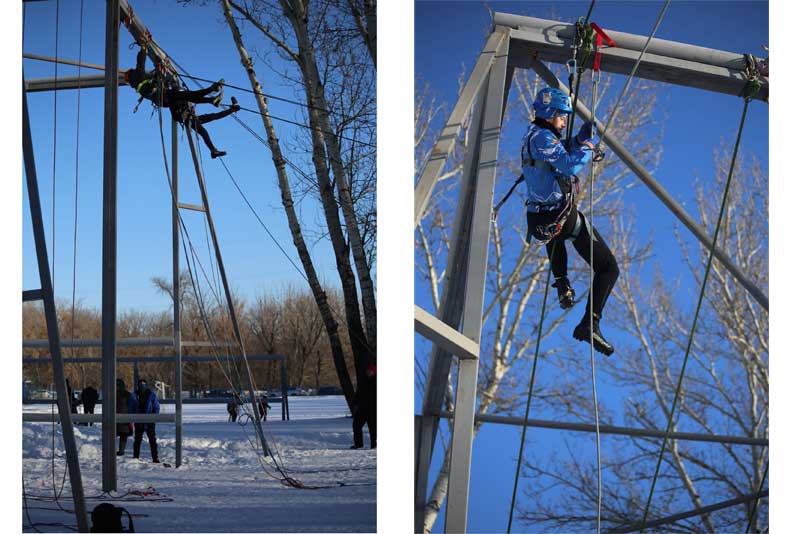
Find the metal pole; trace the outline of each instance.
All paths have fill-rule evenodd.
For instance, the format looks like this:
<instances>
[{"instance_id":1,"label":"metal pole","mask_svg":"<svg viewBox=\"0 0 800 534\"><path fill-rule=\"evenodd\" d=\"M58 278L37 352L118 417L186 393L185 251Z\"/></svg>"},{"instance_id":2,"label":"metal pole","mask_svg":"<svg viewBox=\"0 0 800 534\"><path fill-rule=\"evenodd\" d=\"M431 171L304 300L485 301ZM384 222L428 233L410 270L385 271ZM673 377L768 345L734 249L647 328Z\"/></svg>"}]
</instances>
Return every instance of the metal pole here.
<instances>
[{"instance_id":1,"label":"metal pole","mask_svg":"<svg viewBox=\"0 0 800 534\"><path fill-rule=\"evenodd\" d=\"M484 105L488 80L488 75L479 88L475 106L472 113L461 181L460 193L450 240L452 244L447 261L441 301L437 316L444 323L452 327L458 327L463 314L464 302L464 287L466 276L466 259L469 245L475 189L476 167L478 163L478 143L484 110ZM442 407L447 387L447 381L452 365L452 356L435 345L431 351L422 407L423 413L418 464L415 481L416 524L423 524L428 487L428 479L436 433L439 423L438 414Z\"/></svg>"},{"instance_id":2,"label":"metal pole","mask_svg":"<svg viewBox=\"0 0 800 534\"><path fill-rule=\"evenodd\" d=\"M747 495L710 505L702 507L689 511L654 520L649 521L644 524L638 523L613 529L608 533L620 534L639 531L671 523L695 516L709 513L766 497L768 496L769 491L765 490L759 493Z\"/></svg>"},{"instance_id":3,"label":"metal pole","mask_svg":"<svg viewBox=\"0 0 800 534\"><path fill-rule=\"evenodd\" d=\"M501 43L508 40L508 34L503 32L493 32L489 37L484 48L475 65L436 143L415 187L415 226L420 222L437 180L445 164L455 145L464 121L488 75L495 58L496 52Z\"/></svg>"},{"instance_id":4,"label":"metal pole","mask_svg":"<svg viewBox=\"0 0 800 534\"><path fill-rule=\"evenodd\" d=\"M695 236L710 252L712 248L712 239L670 195L653 177L625 148L613 134L606 131L603 123L596 121L597 127L607 144L621 160L625 163ZM769 312L769 302L767 296L752 282L746 276L720 248L716 247L714 251L714 256L765 310ZM543 62L534 60L531 65L537 73L548 85L568 91L568 89ZM589 120L590 112L579 99L576 106L577 113L585 120Z\"/></svg>"},{"instance_id":5,"label":"metal pole","mask_svg":"<svg viewBox=\"0 0 800 534\"><path fill-rule=\"evenodd\" d=\"M40 78L25 80L25 90L28 92L36 92L77 89L79 88L83 89L105 87L105 74L88 75L84 74L80 76L63 76L56 78ZM125 85L123 74L119 74L118 79L118 85Z\"/></svg>"},{"instance_id":6,"label":"metal pole","mask_svg":"<svg viewBox=\"0 0 800 534\"><path fill-rule=\"evenodd\" d=\"M146 337L142 338L117 338L116 343L117 346L152 346L171 347L173 343L173 337ZM103 347L103 339L67 339L62 341L61 347ZM48 348L48 340L35 339L33 340L23 340L22 344L23 348Z\"/></svg>"},{"instance_id":7,"label":"metal pole","mask_svg":"<svg viewBox=\"0 0 800 534\"><path fill-rule=\"evenodd\" d=\"M105 70L105 66L81 62L60 58L56 58L35 54L27 53L23 53L23 58L56 63L74 66L78 66L85 68L103 71Z\"/></svg>"},{"instance_id":8,"label":"metal pole","mask_svg":"<svg viewBox=\"0 0 800 534\"><path fill-rule=\"evenodd\" d=\"M173 280L173 334L175 353L175 425L176 444L175 449L175 464L178 468L182 463L182 358L181 335L181 314L180 297L181 293L180 280L179 233L179 209L177 204L179 197L178 152L178 123L172 119L172 133L171 137L172 149L172 193L173 197L172 208L172 258Z\"/></svg>"},{"instance_id":9,"label":"metal pole","mask_svg":"<svg viewBox=\"0 0 800 534\"><path fill-rule=\"evenodd\" d=\"M195 146L191 135L187 134L190 149L197 177L203 205L206 211L206 217L215 252L216 258L231 319L231 323L242 357L249 387L253 412L256 422L257 431L264 455L268 454L269 450L259 415L254 382L248 361L236 314L216 233L202 171Z\"/></svg>"},{"instance_id":10,"label":"metal pole","mask_svg":"<svg viewBox=\"0 0 800 534\"><path fill-rule=\"evenodd\" d=\"M139 361L134 361L133 378L133 389L135 389L140 377L139 372Z\"/></svg>"},{"instance_id":11,"label":"metal pole","mask_svg":"<svg viewBox=\"0 0 800 534\"><path fill-rule=\"evenodd\" d=\"M102 384L103 388L102 417L102 488L104 492L116 491L116 395L116 295L117 185L117 136L118 90L117 79L119 39L119 0L106 0L106 21L105 53L106 76L104 111L103 206L102 285Z\"/></svg>"},{"instance_id":12,"label":"metal pole","mask_svg":"<svg viewBox=\"0 0 800 534\"><path fill-rule=\"evenodd\" d=\"M492 205L496 174L500 135L503 118L503 109L509 41L505 38L501 43L490 75L480 136L479 162L474 171L477 175L465 288L462 333L480 345L487 267ZM466 532L469 489L479 359L461 359L459 363L453 430L451 440L451 456L445 525L445 532Z\"/></svg>"},{"instance_id":13,"label":"metal pole","mask_svg":"<svg viewBox=\"0 0 800 534\"><path fill-rule=\"evenodd\" d=\"M534 419L526 419L522 417L516 417L493 415L479 415L475 416L476 421L499 424L581 432L595 432L597 427L593 424ZM753 446L769 446L769 439L762 438L681 432L670 432L669 437L676 440L715 443L735 444ZM620 435L643 438L663 438L666 433L661 430L655 429L624 427L609 425L600 425L601 434ZM443 412L438 415L444 418L453 418L453 413Z\"/></svg>"},{"instance_id":14,"label":"metal pole","mask_svg":"<svg viewBox=\"0 0 800 534\"><path fill-rule=\"evenodd\" d=\"M60 349L58 326L48 259L35 164L27 103L27 95L23 89L23 150L26 179L39 274L41 291L53 365L53 370L57 393L58 414L60 418L72 494L74 502L78 531L89 532L80 467L72 422L70 418L71 409L65 380L65 374Z\"/></svg>"}]
</instances>

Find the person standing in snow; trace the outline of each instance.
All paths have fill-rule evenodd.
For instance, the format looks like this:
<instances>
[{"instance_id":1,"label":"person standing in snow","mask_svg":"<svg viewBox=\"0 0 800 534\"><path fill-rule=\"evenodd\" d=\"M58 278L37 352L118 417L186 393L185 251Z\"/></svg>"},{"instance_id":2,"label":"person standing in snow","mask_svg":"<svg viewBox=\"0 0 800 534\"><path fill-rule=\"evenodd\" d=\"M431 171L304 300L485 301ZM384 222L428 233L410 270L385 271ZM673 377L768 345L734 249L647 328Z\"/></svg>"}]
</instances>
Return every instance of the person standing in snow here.
<instances>
[{"instance_id":1,"label":"person standing in snow","mask_svg":"<svg viewBox=\"0 0 800 534\"><path fill-rule=\"evenodd\" d=\"M84 407L84 414L94 414L94 409L99 397L97 390L90 385L82 390L81 395L81 401ZM88 425L92 425L94 423L89 422Z\"/></svg>"},{"instance_id":2,"label":"person standing in snow","mask_svg":"<svg viewBox=\"0 0 800 534\"><path fill-rule=\"evenodd\" d=\"M366 422L370 436L370 447L375 449L377 438L377 425L376 420L377 404L376 385L377 387L376 366L372 364L367 367L366 376L363 383L359 383L356 393L356 400L353 415L353 428L354 444L350 449L359 449L364 446L363 431L363 426Z\"/></svg>"},{"instance_id":3,"label":"person standing in snow","mask_svg":"<svg viewBox=\"0 0 800 534\"><path fill-rule=\"evenodd\" d=\"M116 381L116 414L130 413L131 395L127 390L124 381L119 378ZM116 428L116 433L119 438L119 444L117 456L123 456L124 454L128 437L133 433L132 423L117 423Z\"/></svg>"},{"instance_id":4,"label":"person standing in snow","mask_svg":"<svg viewBox=\"0 0 800 534\"><path fill-rule=\"evenodd\" d=\"M150 414L156 414L160 413L160 406L158 402L157 397L149 388L146 380L140 379L130 401L131 413ZM139 458L141 445L144 433L148 434L147 435L153 463L159 463L156 437L155 430L155 423L135 423L134 450L133 458Z\"/></svg>"}]
</instances>

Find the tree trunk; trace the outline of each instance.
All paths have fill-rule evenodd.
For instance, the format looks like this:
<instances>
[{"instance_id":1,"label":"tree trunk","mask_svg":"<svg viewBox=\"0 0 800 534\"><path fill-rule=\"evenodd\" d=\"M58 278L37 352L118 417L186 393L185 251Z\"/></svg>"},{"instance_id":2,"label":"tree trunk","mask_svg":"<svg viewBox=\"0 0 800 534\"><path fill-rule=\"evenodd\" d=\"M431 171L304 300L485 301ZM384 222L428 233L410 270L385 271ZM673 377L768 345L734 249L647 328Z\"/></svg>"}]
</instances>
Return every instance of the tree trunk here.
<instances>
[{"instance_id":1,"label":"tree trunk","mask_svg":"<svg viewBox=\"0 0 800 534\"><path fill-rule=\"evenodd\" d=\"M302 0L281 0L284 11L294 30L298 46L297 61L302 72L308 104L308 111L312 141L314 147L313 158L321 188L323 180L328 185L329 170L326 164L329 160L338 192L339 200L360 285L367 335L368 354L356 358L356 364L360 374L366 367L366 360L361 358L374 356L376 337L376 308L373 283L356 217L346 173L341 158L341 148L331 125L327 102L307 26L307 3ZM329 229L335 220L336 231L341 232L336 203L331 190L329 198L323 197L323 204L329 203L336 216L329 221ZM347 270L350 274L349 254L344 256L347 260ZM330 237L334 238L333 230Z\"/></svg>"},{"instance_id":2,"label":"tree trunk","mask_svg":"<svg viewBox=\"0 0 800 534\"><path fill-rule=\"evenodd\" d=\"M374 0L364 0L360 7L358 0L348 0L351 11L358 30L364 40L374 64L377 68L377 35L376 12L376 4Z\"/></svg>"},{"instance_id":3,"label":"tree trunk","mask_svg":"<svg viewBox=\"0 0 800 534\"><path fill-rule=\"evenodd\" d=\"M232 15L229 0L221 0L225 18L231 30L231 34L240 57L251 83L262 118L278 179L281 197L291 234L314 298L323 319L330 343L335 367L345 397L352 411L354 400L354 391L347 367L336 321L326 295L319 281L301 230L295 209L285 163L267 106L267 102L253 67L253 63L243 44L241 35Z\"/></svg>"}]
</instances>

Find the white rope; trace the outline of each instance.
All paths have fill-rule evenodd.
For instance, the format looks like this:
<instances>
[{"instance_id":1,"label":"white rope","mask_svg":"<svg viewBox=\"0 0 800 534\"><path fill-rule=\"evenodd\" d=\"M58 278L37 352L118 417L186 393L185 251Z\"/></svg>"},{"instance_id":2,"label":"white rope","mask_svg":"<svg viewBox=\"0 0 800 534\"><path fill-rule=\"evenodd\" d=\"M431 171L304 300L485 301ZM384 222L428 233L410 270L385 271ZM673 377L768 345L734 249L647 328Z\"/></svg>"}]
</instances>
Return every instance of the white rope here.
<instances>
[{"instance_id":1,"label":"white rope","mask_svg":"<svg viewBox=\"0 0 800 534\"><path fill-rule=\"evenodd\" d=\"M596 378L594 342L594 294L593 290L594 272L594 223L593 219L594 187L594 158L590 157L589 189L590 193L589 214L590 263L589 292L590 334L589 338L592 382L595 422L597 466L597 534L600 534L601 524L602 489L602 473L600 436ZM594 125L599 77L599 71L592 71L591 125Z\"/></svg>"}]
</instances>

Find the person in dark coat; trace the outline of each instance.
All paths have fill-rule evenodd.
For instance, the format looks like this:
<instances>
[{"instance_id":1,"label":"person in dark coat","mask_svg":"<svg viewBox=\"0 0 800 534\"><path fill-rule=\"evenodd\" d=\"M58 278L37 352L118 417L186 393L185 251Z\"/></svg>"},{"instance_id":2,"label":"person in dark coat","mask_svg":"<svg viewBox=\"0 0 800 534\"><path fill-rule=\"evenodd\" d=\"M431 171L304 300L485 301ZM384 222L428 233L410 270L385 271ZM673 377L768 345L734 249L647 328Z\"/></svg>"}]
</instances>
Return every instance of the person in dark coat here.
<instances>
[{"instance_id":1,"label":"person in dark coat","mask_svg":"<svg viewBox=\"0 0 800 534\"><path fill-rule=\"evenodd\" d=\"M127 391L124 381L118 378L116 381L116 414L130 413L131 394ZM125 451L127 439L133 433L132 423L117 423L116 428L116 433L119 438L119 447L117 452L117 456L123 456Z\"/></svg>"},{"instance_id":2,"label":"person in dark coat","mask_svg":"<svg viewBox=\"0 0 800 534\"><path fill-rule=\"evenodd\" d=\"M353 428L354 444L350 449L359 449L364 446L363 433L363 426L366 422L370 436L370 447L375 449L377 438L377 426L376 422L377 408L377 374L375 365L369 365L367 370L366 377L363 383L359 383L356 393L356 398L355 407L353 415Z\"/></svg>"},{"instance_id":3,"label":"person in dark coat","mask_svg":"<svg viewBox=\"0 0 800 534\"><path fill-rule=\"evenodd\" d=\"M94 414L94 409L99 397L97 390L91 386L84 388L81 394L81 401L84 407L84 414ZM92 425L94 423L89 422L88 425Z\"/></svg>"},{"instance_id":4,"label":"person in dark coat","mask_svg":"<svg viewBox=\"0 0 800 534\"><path fill-rule=\"evenodd\" d=\"M77 414L78 412L77 407L79 403L75 397L74 392L72 388L68 379L65 379L66 383L70 408L71 413Z\"/></svg>"},{"instance_id":5,"label":"person in dark coat","mask_svg":"<svg viewBox=\"0 0 800 534\"><path fill-rule=\"evenodd\" d=\"M140 379L137 385L137 389L131 396L131 413L148 414L156 414L160 413L160 406L156 394L149 389L146 380ZM153 463L159 463L156 437L155 430L155 423L135 423L134 448L134 458L139 458L141 445L145 432L147 435Z\"/></svg>"},{"instance_id":6,"label":"person in dark coat","mask_svg":"<svg viewBox=\"0 0 800 534\"><path fill-rule=\"evenodd\" d=\"M259 418L264 421L267 421L268 412L271 407L268 402L266 396L262 395L258 399L257 403L259 415Z\"/></svg>"},{"instance_id":7,"label":"person in dark coat","mask_svg":"<svg viewBox=\"0 0 800 534\"><path fill-rule=\"evenodd\" d=\"M236 400L232 400L227 403L227 410L229 414L229 422L236 422L238 418L239 410L239 405Z\"/></svg>"}]
</instances>

